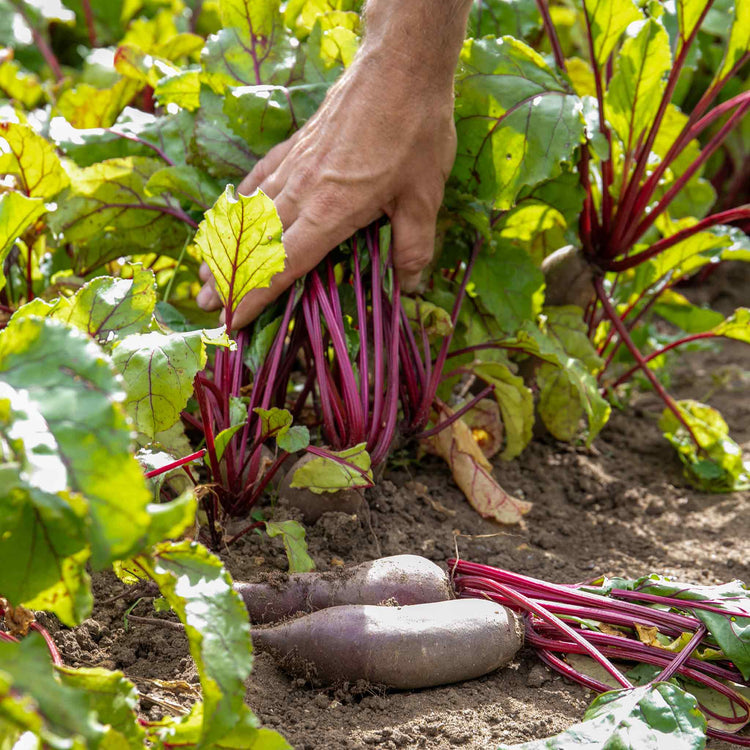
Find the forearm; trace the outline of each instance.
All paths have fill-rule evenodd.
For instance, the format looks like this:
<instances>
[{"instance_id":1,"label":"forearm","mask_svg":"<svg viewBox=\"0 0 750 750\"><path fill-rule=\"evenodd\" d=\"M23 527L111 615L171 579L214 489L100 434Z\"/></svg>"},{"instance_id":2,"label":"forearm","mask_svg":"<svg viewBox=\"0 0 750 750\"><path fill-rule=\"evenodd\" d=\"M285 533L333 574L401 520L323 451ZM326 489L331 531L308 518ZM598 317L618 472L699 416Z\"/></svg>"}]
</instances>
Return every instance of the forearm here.
<instances>
[{"instance_id":1,"label":"forearm","mask_svg":"<svg viewBox=\"0 0 750 750\"><path fill-rule=\"evenodd\" d=\"M421 80L425 85L439 87L452 86L454 73L465 34L468 16L473 0L368 0L365 12L365 36L362 52L369 57L380 58L386 64L391 64L402 72Z\"/></svg>"}]
</instances>

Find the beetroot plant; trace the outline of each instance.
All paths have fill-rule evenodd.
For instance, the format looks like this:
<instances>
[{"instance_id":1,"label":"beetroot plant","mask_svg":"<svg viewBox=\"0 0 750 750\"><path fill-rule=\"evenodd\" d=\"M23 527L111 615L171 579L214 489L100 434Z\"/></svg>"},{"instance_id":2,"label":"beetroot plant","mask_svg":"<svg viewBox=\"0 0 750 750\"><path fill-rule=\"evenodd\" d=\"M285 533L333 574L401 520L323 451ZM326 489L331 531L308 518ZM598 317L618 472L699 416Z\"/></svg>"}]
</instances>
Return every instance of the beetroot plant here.
<instances>
[{"instance_id":1,"label":"beetroot plant","mask_svg":"<svg viewBox=\"0 0 750 750\"><path fill-rule=\"evenodd\" d=\"M731 91L737 79L746 75L750 53L744 28L750 7L737 2L723 42L723 53L700 92L685 92L685 82L691 77L701 30L715 3L692 3L676 3L674 8L641 9L630 3L607 5L584 3L581 10L585 24L586 61L575 57L568 68L554 24L545 24L557 66L569 72L577 91L591 108L591 126L599 132L582 148L577 167L584 200L577 224L583 272L591 277L590 298L584 298L586 324L603 362L597 377L605 391L613 392L635 374L641 372L666 405L661 427L678 450L689 475L702 486L720 491L746 486L750 477L719 413L694 401L675 402L652 368L677 346L720 337L750 342L749 312L741 308L729 317L691 306L679 292L678 282L721 260L747 257L748 240L741 228L750 217L750 204L731 206L711 213L717 196L704 175L707 163L739 129L750 107L750 93ZM645 324L658 318L668 322L679 332L664 337ZM539 3L543 16L550 18L546 2ZM717 54L706 42L703 55Z\"/></svg>"},{"instance_id":2,"label":"beetroot plant","mask_svg":"<svg viewBox=\"0 0 750 750\"><path fill-rule=\"evenodd\" d=\"M729 316L690 304L680 291L680 282L724 260L747 260L749 244L744 230L750 213L741 179L748 161L743 128L750 103L745 84L748 69L747 4L739 2L729 9L711 2L642 6L627 0L614 3L582 2L565 13L541 0L534 15L528 7L513 22L524 36L538 40L541 27L549 43L548 62L534 57L517 39L499 36L503 13L496 3L482 3L474 22L484 31L499 35L467 40L457 78L458 155L453 176L457 212L492 239L475 267L472 319L464 321L468 345L460 348L484 360L503 352L516 362L532 356L531 379L539 415L555 438L574 439L585 416L589 441L609 416L589 378L592 373L601 393L617 403L624 394L623 386L638 373L666 404L661 428L682 457L688 477L703 488L722 491L747 487L748 471L721 415L696 401L676 402L658 375L672 350L723 337L750 341L747 310L742 308ZM573 356L571 377L560 373L561 348ZM718 185L725 179L734 187L719 198L710 179ZM567 153L566 161L544 162L550 153ZM723 177L716 172L717 157L724 166ZM535 275L529 256L544 273ZM538 170L547 180L528 179ZM593 349L580 340L584 333Z\"/></svg>"}]
</instances>

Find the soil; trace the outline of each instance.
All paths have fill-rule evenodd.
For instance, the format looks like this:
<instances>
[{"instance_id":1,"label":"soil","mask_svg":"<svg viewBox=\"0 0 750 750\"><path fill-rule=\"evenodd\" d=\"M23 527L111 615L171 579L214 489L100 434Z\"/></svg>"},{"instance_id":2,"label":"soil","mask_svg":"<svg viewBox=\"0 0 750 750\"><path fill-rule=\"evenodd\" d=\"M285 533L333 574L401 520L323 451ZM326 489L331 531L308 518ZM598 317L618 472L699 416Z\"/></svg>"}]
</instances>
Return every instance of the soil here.
<instances>
[{"instance_id":1,"label":"soil","mask_svg":"<svg viewBox=\"0 0 750 750\"><path fill-rule=\"evenodd\" d=\"M457 489L446 466L433 456L417 460L406 453L390 465L378 485L367 493L367 508L359 514L327 513L307 529L309 551L321 571L387 555L415 552L442 564L454 555L552 581L573 582L603 574L635 577L654 572L708 585L739 578L749 582L750 492L708 496L688 486L677 456L656 427L661 405L649 391L637 396L623 413L617 411L590 449L558 443L548 438L536 439L517 460L495 466L495 476L508 491L535 504L522 524L502 528L477 516ZM579 720L594 694L550 671L525 647L510 666L474 681L433 689L406 692L319 690L285 675L267 654L256 654L246 701L264 724L283 733L297 750L377 748L409 748L483 750L551 735ZM123 589L113 575L94 577L96 604L93 618L72 632L50 625L68 665L119 668L139 686L143 716L153 720L194 700L198 692L197 676L183 635L168 627L132 622L127 632L122 625L127 600L101 604ZM733 436L750 457L750 347L737 345L685 355L670 384L673 395L708 400L727 418ZM285 557L279 541L250 535L221 555L235 579L254 579L262 573L285 569ZM748 302L750 283L747 274L732 279L732 268L699 292L720 308ZM150 600L142 599L132 613L153 617ZM709 749L728 750L728 743L709 742Z\"/></svg>"}]
</instances>

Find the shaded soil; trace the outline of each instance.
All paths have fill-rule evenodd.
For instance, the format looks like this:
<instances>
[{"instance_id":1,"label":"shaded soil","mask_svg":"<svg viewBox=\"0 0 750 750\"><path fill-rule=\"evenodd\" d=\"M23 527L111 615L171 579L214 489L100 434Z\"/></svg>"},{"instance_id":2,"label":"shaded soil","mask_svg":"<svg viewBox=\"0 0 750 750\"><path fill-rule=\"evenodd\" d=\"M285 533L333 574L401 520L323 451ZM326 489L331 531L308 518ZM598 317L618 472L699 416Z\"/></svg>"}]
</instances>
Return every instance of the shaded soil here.
<instances>
[{"instance_id":1,"label":"shaded soil","mask_svg":"<svg viewBox=\"0 0 750 750\"><path fill-rule=\"evenodd\" d=\"M458 552L462 557L552 581L573 582L603 574L636 577L653 571L708 585L739 578L750 582L750 493L706 495L689 488L675 454L655 425L662 406L651 393L638 396L625 413L616 413L590 449L537 439L516 462L496 465L495 475L508 491L535 503L522 525L504 528L483 520L469 507L441 461L430 457L393 464L375 489L367 493L367 511L357 515L329 512L308 529L309 549L319 569L328 570L390 554L417 553L441 563ZM247 702L265 724L280 730L297 750L376 748L481 749L538 738L558 732L581 717L593 694L547 670L526 647L511 666L481 679L442 688L411 692L355 694L344 690L320 691L286 676L267 654L257 654L247 689ZM96 605L94 618L74 631L57 630L56 637L68 664L119 667L139 685L143 715L154 719L195 699L198 680L183 635L165 627L132 622L128 631L123 628L124 601ZM672 382L673 395L707 400L723 412L733 436L750 456L750 348L739 344L715 351L686 355ZM222 555L235 579L252 579L262 572L285 569L285 558L279 541L251 535ZM95 579L97 603L122 590L112 575ZM719 302L748 303L747 276L727 296L725 284ZM153 617L150 601L142 600L132 612ZM732 746L712 741L710 748L725 750Z\"/></svg>"}]
</instances>

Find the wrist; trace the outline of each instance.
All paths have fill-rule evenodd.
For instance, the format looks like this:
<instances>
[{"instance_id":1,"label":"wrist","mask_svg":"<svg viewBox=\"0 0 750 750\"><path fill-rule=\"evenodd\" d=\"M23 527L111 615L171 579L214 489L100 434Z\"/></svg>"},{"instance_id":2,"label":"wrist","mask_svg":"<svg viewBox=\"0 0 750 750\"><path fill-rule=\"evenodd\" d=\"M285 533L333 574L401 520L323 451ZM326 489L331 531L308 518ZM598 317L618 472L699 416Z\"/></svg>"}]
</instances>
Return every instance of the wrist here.
<instances>
[{"instance_id":1,"label":"wrist","mask_svg":"<svg viewBox=\"0 0 750 750\"><path fill-rule=\"evenodd\" d=\"M465 35L468 14L472 0L368 0L365 13L365 35L360 54L365 60L387 75L402 76L430 89L452 89L455 70Z\"/></svg>"}]
</instances>

